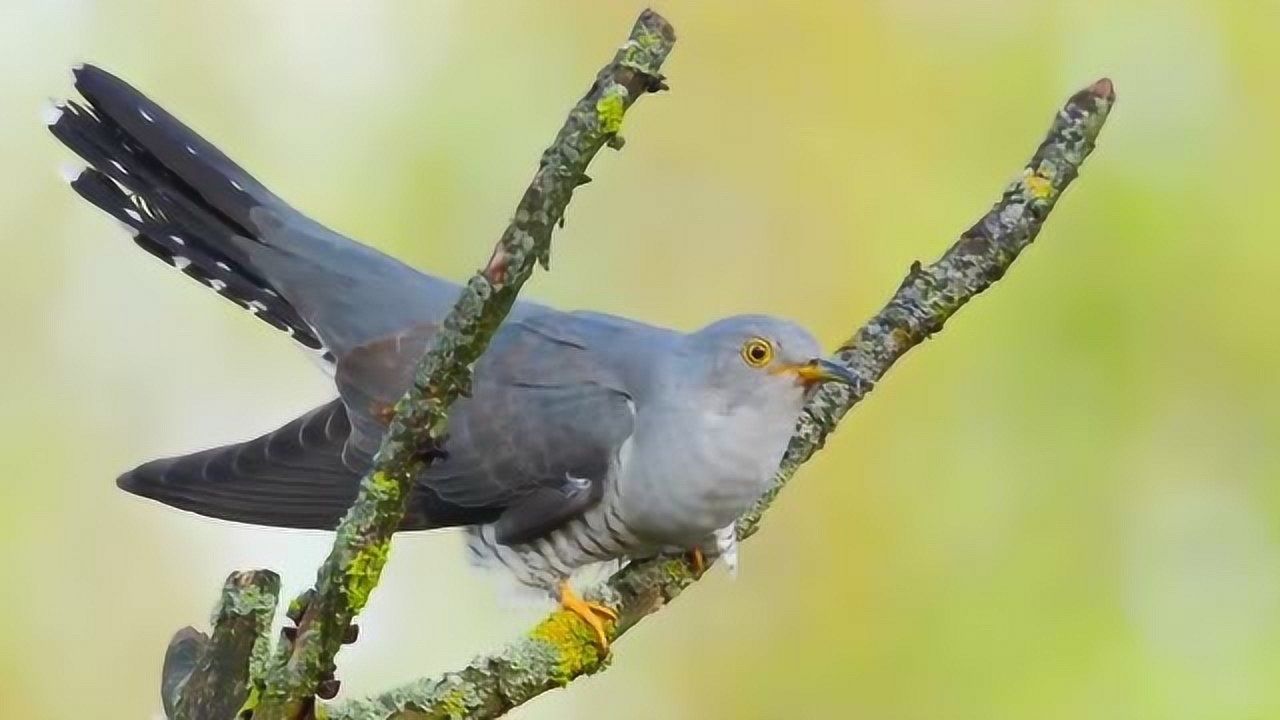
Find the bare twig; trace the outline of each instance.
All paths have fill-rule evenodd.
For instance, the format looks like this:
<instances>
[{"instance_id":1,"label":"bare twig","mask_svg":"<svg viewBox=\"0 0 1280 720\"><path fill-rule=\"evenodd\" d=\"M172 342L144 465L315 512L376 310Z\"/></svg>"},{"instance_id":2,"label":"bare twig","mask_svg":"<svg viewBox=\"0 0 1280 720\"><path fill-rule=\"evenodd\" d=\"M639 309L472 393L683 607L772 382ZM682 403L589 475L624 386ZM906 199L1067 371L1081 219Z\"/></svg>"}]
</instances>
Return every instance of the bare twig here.
<instances>
[{"instance_id":1,"label":"bare twig","mask_svg":"<svg viewBox=\"0 0 1280 720\"><path fill-rule=\"evenodd\" d=\"M626 110L643 94L664 88L659 70L675 41L673 28L655 12L645 10L613 60L599 72L592 87L572 111L550 148L486 266L472 278L417 368L412 386L398 402L370 472L362 479L357 499L339 525L332 552L319 571L315 588L294 601L290 614L298 623L284 634L276 660L269 670L254 716L263 720L293 719L311 714L316 694L329 696L338 689L332 677L334 657L379 578L388 555L391 537L403 519L408 491L419 472L439 454L449 406L468 390L471 380L470 366L479 358L537 262L547 266L552 229L561 221L575 187L585 182L587 165L603 146L622 147L618 133Z\"/></svg>"},{"instance_id":2,"label":"bare twig","mask_svg":"<svg viewBox=\"0 0 1280 720\"><path fill-rule=\"evenodd\" d=\"M1111 81L1102 79L1073 96L1056 117L1048 135L1028 165L987 214L963 235L938 261L924 268L917 262L887 305L834 354L862 381L856 387L825 389L806 409L771 490L737 525L740 539L754 534L765 510L796 470L816 452L844 414L865 396L900 357L940 329L959 308L1004 275L1018 254L1033 241L1047 216L1090 152L1115 99ZM573 615L562 611L551 614L528 634L497 653L477 658L464 669L435 678L423 679L367 700L342 703L327 708L327 716L336 720L424 720L428 718L494 718L536 696L603 667L591 635ZM622 612L615 634L621 634L646 616L658 610L696 580L686 559L664 557L633 563L614 575L599 592Z\"/></svg>"}]
</instances>

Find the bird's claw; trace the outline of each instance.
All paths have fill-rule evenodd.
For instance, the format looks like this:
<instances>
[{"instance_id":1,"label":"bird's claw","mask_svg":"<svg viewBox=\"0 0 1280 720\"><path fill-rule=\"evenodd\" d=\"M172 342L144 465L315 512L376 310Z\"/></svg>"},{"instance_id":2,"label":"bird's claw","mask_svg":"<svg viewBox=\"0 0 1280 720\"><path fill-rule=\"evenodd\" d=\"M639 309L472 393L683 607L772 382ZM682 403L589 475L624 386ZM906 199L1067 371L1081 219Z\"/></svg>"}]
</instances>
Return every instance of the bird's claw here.
<instances>
[{"instance_id":1,"label":"bird's claw","mask_svg":"<svg viewBox=\"0 0 1280 720\"><path fill-rule=\"evenodd\" d=\"M701 548L696 546L688 552L688 558L693 570L694 577L701 577L704 573L706 569L706 563L705 556Z\"/></svg>"},{"instance_id":2,"label":"bird's claw","mask_svg":"<svg viewBox=\"0 0 1280 720\"><path fill-rule=\"evenodd\" d=\"M616 623L619 617L618 612L604 604L588 601L579 596L572 588L567 580L560 584L558 595L558 599L562 608L571 612L585 622L591 629L595 636L597 646L603 656L608 654L610 644L609 633L605 623Z\"/></svg>"}]
</instances>

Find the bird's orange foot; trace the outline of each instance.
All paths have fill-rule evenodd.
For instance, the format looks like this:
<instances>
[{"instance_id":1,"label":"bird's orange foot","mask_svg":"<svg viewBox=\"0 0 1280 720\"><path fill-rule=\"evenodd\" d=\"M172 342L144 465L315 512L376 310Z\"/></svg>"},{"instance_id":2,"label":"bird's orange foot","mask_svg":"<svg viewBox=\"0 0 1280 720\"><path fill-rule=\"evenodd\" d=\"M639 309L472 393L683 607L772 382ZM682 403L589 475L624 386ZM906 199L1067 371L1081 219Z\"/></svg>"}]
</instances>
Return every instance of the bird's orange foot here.
<instances>
[{"instance_id":1,"label":"bird's orange foot","mask_svg":"<svg viewBox=\"0 0 1280 720\"><path fill-rule=\"evenodd\" d=\"M706 569L706 563L704 553L700 547L695 547L689 551L689 560L692 566L695 577L701 577Z\"/></svg>"},{"instance_id":2,"label":"bird's orange foot","mask_svg":"<svg viewBox=\"0 0 1280 720\"><path fill-rule=\"evenodd\" d=\"M389 426L394 416L394 405L390 403L376 402L370 406L370 413L376 422L385 428Z\"/></svg>"},{"instance_id":3,"label":"bird's orange foot","mask_svg":"<svg viewBox=\"0 0 1280 720\"><path fill-rule=\"evenodd\" d=\"M562 608L573 613L583 620L592 630L596 637L597 645L603 655L608 653L610 642L605 622L615 623L618 619L618 613L606 605L587 601L582 598L573 590L568 581L564 581L560 585L558 591L558 599Z\"/></svg>"}]
</instances>

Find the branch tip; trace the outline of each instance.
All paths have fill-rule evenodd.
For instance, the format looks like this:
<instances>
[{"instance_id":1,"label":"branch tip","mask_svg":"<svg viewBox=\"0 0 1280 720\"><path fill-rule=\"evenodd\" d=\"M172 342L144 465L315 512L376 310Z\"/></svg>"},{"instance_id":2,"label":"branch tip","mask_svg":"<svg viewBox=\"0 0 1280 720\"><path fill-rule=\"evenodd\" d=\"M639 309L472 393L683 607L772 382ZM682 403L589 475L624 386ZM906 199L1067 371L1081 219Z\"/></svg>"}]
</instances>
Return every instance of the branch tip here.
<instances>
[{"instance_id":1,"label":"branch tip","mask_svg":"<svg viewBox=\"0 0 1280 720\"><path fill-rule=\"evenodd\" d=\"M267 653L270 625L276 609L280 585L279 575L267 570L232 572L225 582L219 604L214 614L212 635L207 636L191 627L178 631L170 642L162 670L162 702L167 716L176 720L197 720L214 717L230 717L236 713L247 696Z\"/></svg>"},{"instance_id":2,"label":"branch tip","mask_svg":"<svg viewBox=\"0 0 1280 720\"><path fill-rule=\"evenodd\" d=\"M1103 77L1091 85L1088 89L1091 93L1110 102L1114 101L1116 97L1113 82L1108 77Z\"/></svg>"},{"instance_id":3,"label":"branch tip","mask_svg":"<svg viewBox=\"0 0 1280 720\"><path fill-rule=\"evenodd\" d=\"M1110 78L1103 77L1078 92L1069 99L1067 105L1102 111L1110 107L1114 102L1116 97L1114 85Z\"/></svg>"},{"instance_id":4,"label":"branch tip","mask_svg":"<svg viewBox=\"0 0 1280 720\"><path fill-rule=\"evenodd\" d=\"M646 8L637 19L636 29L647 28L659 34L664 43L671 45L676 42L676 35L673 25L652 8ZM637 30L632 30L634 36Z\"/></svg>"}]
</instances>

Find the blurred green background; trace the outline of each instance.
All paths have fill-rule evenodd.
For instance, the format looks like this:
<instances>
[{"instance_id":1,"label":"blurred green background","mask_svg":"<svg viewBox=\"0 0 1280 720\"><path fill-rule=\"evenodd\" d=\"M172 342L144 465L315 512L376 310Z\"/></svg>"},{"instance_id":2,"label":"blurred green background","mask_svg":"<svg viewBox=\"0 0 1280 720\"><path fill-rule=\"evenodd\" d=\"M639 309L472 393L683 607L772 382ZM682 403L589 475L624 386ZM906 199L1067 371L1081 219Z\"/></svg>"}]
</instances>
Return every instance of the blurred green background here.
<instances>
[{"instance_id":1,"label":"blurred green background","mask_svg":"<svg viewBox=\"0 0 1280 720\"><path fill-rule=\"evenodd\" d=\"M612 670L522 707L518 718L1280 718L1280 338L1276 298L1280 217L1274 210L1280 152L1280 2L942 0L776 3L660 2L681 37L667 68L674 92L644 100L625 121L626 151L601 155L557 238L552 273L536 275L526 294L565 308L591 307L690 330L724 313L759 310L798 318L833 346L884 302L912 260L934 258L996 198L1033 150L1063 99L1104 74L1114 78L1120 100L1086 171L1009 277L898 366L798 478L744 552L736 582L719 571L618 643ZM147 256L60 181L58 167L72 159L40 126L40 105L70 92L70 65L92 59L131 80L300 207L330 225L446 277L463 278L484 259L564 113L625 35L641 5L622 2L175 3L8 0L0 9L0 302L4 320L0 416L0 716L32 718L156 716L158 665L171 632L206 619L224 575L234 568L275 567L292 593L308 584L330 541L325 534L254 529L189 516L116 491L115 474L153 456L251 437L330 397L330 384L285 338ZM352 697L454 667L523 630L535 613L503 608L490 583L467 568L456 533L400 536L384 581L361 620L361 641L339 657L344 694Z\"/></svg>"}]
</instances>

